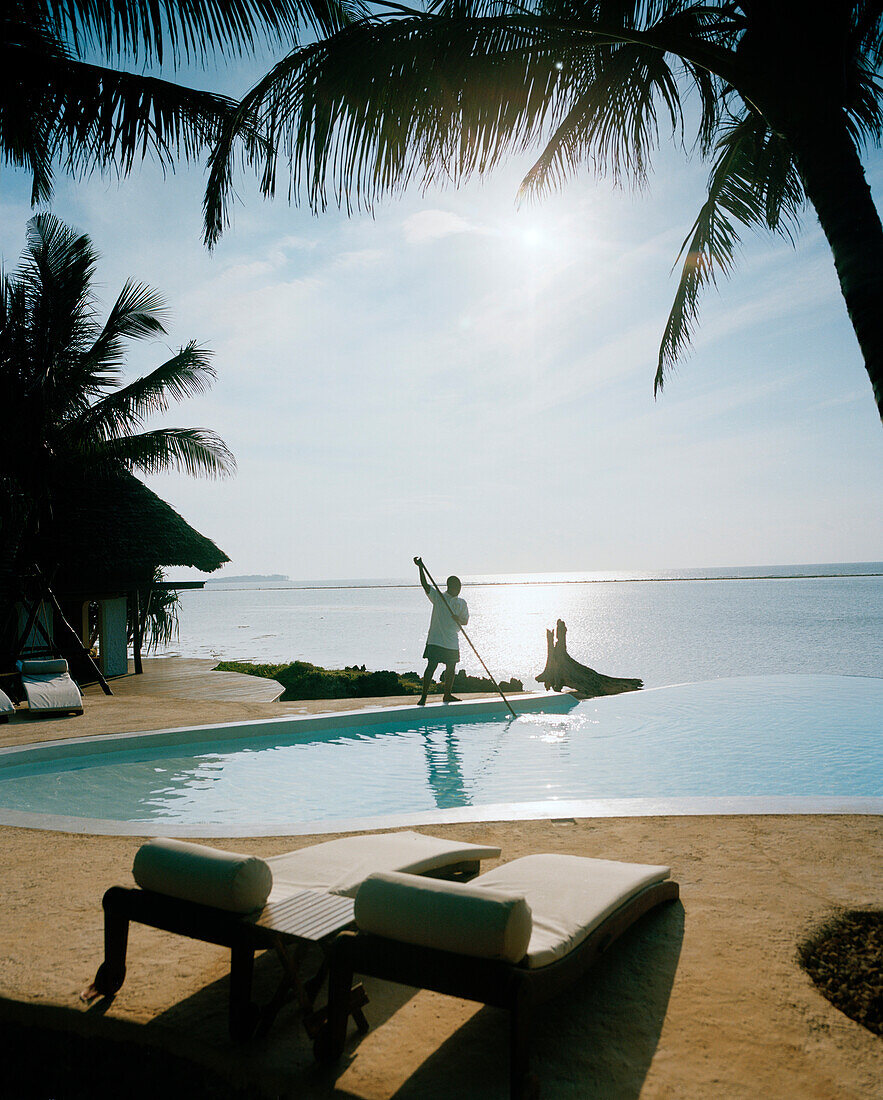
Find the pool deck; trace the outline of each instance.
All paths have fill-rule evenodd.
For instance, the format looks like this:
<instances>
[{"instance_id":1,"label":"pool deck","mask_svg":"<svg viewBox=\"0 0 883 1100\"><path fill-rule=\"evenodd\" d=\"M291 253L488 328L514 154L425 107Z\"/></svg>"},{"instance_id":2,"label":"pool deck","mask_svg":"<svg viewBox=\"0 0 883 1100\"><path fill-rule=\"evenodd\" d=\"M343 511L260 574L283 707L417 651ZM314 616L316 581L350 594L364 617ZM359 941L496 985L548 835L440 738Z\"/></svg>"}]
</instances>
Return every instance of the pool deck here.
<instances>
[{"instance_id":1,"label":"pool deck","mask_svg":"<svg viewBox=\"0 0 883 1100\"><path fill-rule=\"evenodd\" d=\"M278 681L239 673L214 671L218 661L213 659L187 658L144 658L142 663L143 673L135 675L133 660L129 661L130 675L110 680L111 690L117 695L124 697L155 695L191 700L235 700L272 702L280 697L285 688ZM84 694L87 698L104 694L99 684L86 686Z\"/></svg>"},{"instance_id":2,"label":"pool deck","mask_svg":"<svg viewBox=\"0 0 883 1100\"><path fill-rule=\"evenodd\" d=\"M425 832L500 845L505 861L538 851L670 864L682 901L648 916L608 954L584 987L549 1007L534 1035L534 1064L547 1100L658 1098L876 1098L883 1075L883 1042L824 1001L795 961L796 945L805 934L838 908L883 907L880 816L838 815L639 817L435 823ZM283 1009L270 1036L241 1049L226 1038L226 951L137 926L131 933L127 982L109 1007L86 1009L77 999L102 957L101 895L112 883L128 884L138 837L92 836L1 826L3 904L0 915L0 1017L169 1050L218 1072L247 1096L339 1097L343 1100L505 1097L505 1028L501 1014L463 1001L375 982L368 983L370 1032L362 1038L351 1035L344 1060L331 1074L315 1069L308 1041L290 1006ZM112 699L89 693L83 718L18 720L0 728L0 744L331 710L328 701L297 705L238 698L208 699L118 692ZM322 835L219 840L219 845L265 856L315 843ZM275 959L263 956L256 968L257 989L270 993L276 981ZM409 700L339 700L333 710Z\"/></svg>"},{"instance_id":3,"label":"pool deck","mask_svg":"<svg viewBox=\"0 0 883 1100\"><path fill-rule=\"evenodd\" d=\"M416 702L413 695L355 699L327 699L278 702L284 687L276 681L232 672L213 672L216 661L204 659L159 658L144 660L144 674L115 678L109 682L114 696L107 697L96 683L84 689L84 714L79 716L66 715L33 717L21 706L8 723L0 726L0 749L34 742L254 719L351 711L372 707L402 706ZM461 699L493 698L493 693L465 693Z\"/></svg>"}]
</instances>

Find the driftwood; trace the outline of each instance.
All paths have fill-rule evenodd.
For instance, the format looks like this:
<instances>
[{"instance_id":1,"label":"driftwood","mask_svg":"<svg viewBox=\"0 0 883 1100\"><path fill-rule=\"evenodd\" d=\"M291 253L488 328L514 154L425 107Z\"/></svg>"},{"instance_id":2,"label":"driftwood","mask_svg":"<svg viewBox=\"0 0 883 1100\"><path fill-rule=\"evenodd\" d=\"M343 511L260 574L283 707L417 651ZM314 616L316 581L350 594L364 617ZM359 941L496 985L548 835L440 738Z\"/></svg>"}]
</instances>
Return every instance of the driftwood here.
<instances>
[{"instance_id":1,"label":"driftwood","mask_svg":"<svg viewBox=\"0 0 883 1100\"><path fill-rule=\"evenodd\" d=\"M553 630L547 630L547 661L544 669L535 679L549 689L559 691L566 686L588 697L616 694L641 689L644 682L640 679L617 678L604 675L578 662L568 654L566 646L566 625L560 618L557 622L557 641Z\"/></svg>"}]
</instances>

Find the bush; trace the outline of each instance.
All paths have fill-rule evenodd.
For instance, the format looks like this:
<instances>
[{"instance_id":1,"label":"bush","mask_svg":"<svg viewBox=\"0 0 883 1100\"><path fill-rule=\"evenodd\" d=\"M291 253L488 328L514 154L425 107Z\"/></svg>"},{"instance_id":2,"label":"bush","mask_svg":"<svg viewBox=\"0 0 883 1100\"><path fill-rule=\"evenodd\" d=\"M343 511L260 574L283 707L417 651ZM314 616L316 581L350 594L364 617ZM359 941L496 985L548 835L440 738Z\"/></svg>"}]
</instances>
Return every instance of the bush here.
<instances>
[{"instance_id":1,"label":"bush","mask_svg":"<svg viewBox=\"0 0 883 1100\"><path fill-rule=\"evenodd\" d=\"M454 690L465 692L474 692L494 690L493 682L488 678L469 676L461 669L455 675L453 684ZM500 681L499 686L504 693L519 693L524 691L523 683L517 679L513 678L508 681Z\"/></svg>"},{"instance_id":2,"label":"bush","mask_svg":"<svg viewBox=\"0 0 883 1100\"><path fill-rule=\"evenodd\" d=\"M254 664L238 662L223 662L216 667L221 671L232 671L275 679L286 688L280 701L320 699L373 697L419 694L421 689L421 679L417 673L400 674L387 670L370 672L356 666L335 670L325 669L307 662L296 661L289 664Z\"/></svg>"},{"instance_id":3,"label":"bush","mask_svg":"<svg viewBox=\"0 0 883 1100\"><path fill-rule=\"evenodd\" d=\"M843 913L833 918L798 948L798 960L824 996L839 1010L877 1035L883 1035L883 911L854 910Z\"/></svg>"},{"instance_id":4,"label":"bush","mask_svg":"<svg viewBox=\"0 0 883 1100\"><path fill-rule=\"evenodd\" d=\"M418 672L398 673L389 670L367 671L365 666L350 666L340 670L326 669L307 662L297 661L287 664L256 664L244 662L222 662L215 667L220 671L231 671L274 679L283 685L285 689L280 701L345 698L369 698L400 695L419 695L422 688L422 677ZM489 679L468 676L461 670L455 677L453 689L463 692L493 691L493 685ZM524 691L521 682L514 679L500 685L504 691L515 692Z\"/></svg>"}]
</instances>

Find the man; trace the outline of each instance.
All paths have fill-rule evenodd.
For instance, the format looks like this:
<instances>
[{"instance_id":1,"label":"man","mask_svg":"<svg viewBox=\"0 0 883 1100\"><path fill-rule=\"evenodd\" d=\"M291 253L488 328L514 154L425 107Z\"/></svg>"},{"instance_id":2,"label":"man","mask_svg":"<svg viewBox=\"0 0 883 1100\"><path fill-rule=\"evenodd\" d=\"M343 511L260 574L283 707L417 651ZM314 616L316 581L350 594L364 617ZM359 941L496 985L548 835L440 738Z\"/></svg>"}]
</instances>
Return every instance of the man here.
<instances>
[{"instance_id":1,"label":"man","mask_svg":"<svg viewBox=\"0 0 883 1100\"><path fill-rule=\"evenodd\" d=\"M421 584L433 607L424 655L428 663L423 677L422 692L417 705L425 705L434 674L439 664L445 664L443 702L459 701L451 694L456 665L460 659L459 646L459 626L466 626L469 616L467 604L459 595L462 583L455 575L447 578L445 594L440 593L428 580L422 560L416 556L413 561L418 566Z\"/></svg>"}]
</instances>

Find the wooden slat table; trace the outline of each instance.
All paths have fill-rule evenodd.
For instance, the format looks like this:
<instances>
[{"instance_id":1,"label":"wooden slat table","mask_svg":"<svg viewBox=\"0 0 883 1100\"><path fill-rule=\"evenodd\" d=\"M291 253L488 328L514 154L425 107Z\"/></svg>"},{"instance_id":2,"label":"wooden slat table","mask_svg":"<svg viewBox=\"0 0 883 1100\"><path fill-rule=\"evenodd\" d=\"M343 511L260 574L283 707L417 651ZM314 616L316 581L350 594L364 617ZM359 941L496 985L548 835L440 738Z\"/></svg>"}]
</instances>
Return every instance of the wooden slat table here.
<instances>
[{"instance_id":1,"label":"wooden slat table","mask_svg":"<svg viewBox=\"0 0 883 1100\"><path fill-rule=\"evenodd\" d=\"M253 925L267 933L283 969L283 976L273 998L261 1011L256 1034L266 1034L283 1004L290 999L296 999L300 1005L304 1026L313 1039L327 1017L325 1010L313 1011L314 1002L328 969L328 956L324 948L342 931L353 924L354 901L349 898L314 890L303 890L281 901L267 904ZM359 983L351 991L350 1011L360 1031L367 1031L368 1026L362 1010L367 1001L363 987ZM323 962L318 972L305 982L301 976L304 959L314 944L323 948Z\"/></svg>"}]
</instances>

